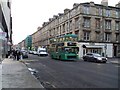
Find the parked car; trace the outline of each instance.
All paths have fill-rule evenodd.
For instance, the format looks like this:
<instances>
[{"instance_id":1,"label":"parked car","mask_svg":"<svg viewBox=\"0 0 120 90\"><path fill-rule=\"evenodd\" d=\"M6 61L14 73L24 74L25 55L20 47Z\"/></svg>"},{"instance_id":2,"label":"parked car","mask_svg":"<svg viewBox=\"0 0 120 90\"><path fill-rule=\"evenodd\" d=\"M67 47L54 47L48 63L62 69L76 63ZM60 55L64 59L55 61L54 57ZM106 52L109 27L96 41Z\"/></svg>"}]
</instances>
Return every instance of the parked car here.
<instances>
[{"instance_id":1,"label":"parked car","mask_svg":"<svg viewBox=\"0 0 120 90\"><path fill-rule=\"evenodd\" d=\"M23 58L28 58L28 52L25 50L21 50L21 51Z\"/></svg>"},{"instance_id":2,"label":"parked car","mask_svg":"<svg viewBox=\"0 0 120 90\"><path fill-rule=\"evenodd\" d=\"M32 54L34 52L30 50L29 49L29 54Z\"/></svg>"},{"instance_id":3,"label":"parked car","mask_svg":"<svg viewBox=\"0 0 120 90\"><path fill-rule=\"evenodd\" d=\"M46 50L46 48L38 48L37 52L38 56L48 56L48 54Z\"/></svg>"},{"instance_id":4,"label":"parked car","mask_svg":"<svg viewBox=\"0 0 120 90\"><path fill-rule=\"evenodd\" d=\"M33 54L36 55L37 55L37 51L33 51Z\"/></svg>"},{"instance_id":5,"label":"parked car","mask_svg":"<svg viewBox=\"0 0 120 90\"><path fill-rule=\"evenodd\" d=\"M107 58L100 55L101 54L93 53L88 53L84 55L83 58L84 61L90 61L97 62L101 62L106 63L107 62Z\"/></svg>"}]
</instances>

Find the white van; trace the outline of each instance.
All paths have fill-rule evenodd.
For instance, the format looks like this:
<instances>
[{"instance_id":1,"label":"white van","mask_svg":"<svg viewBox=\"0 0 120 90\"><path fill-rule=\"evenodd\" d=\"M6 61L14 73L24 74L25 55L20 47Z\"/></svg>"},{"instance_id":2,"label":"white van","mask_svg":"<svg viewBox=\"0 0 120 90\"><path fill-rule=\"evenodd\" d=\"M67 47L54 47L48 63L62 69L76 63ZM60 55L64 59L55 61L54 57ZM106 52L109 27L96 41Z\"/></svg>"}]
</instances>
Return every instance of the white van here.
<instances>
[{"instance_id":1,"label":"white van","mask_svg":"<svg viewBox=\"0 0 120 90\"><path fill-rule=\"evenodd\" d=\"M48 56L48 54L46 50L46 48L38 48L37 52L38 56Z\"/></svg>"}]
</instances>

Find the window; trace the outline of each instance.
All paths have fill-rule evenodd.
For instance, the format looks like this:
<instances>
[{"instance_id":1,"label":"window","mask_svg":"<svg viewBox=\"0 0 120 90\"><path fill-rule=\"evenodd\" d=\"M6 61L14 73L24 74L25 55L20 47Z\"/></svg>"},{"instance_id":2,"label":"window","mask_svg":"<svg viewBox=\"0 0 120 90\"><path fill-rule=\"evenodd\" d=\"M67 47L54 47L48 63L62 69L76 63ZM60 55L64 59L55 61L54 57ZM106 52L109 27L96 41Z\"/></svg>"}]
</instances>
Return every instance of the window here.
<instances>
[{"instance_id":1,"label":"window","mask_svg":"<svg viewBox=\"0 0 120 90\"><path fill-rule=\"evenodd\" d=\"M96 40L99 41L100 39L100 34L98 33L96 33Z\"/></svg>"},{"instance_id":2,"label":"window","mask_svg":"<svg viewBox=\"0 0 120 90\"><path fill-rule=\"evenodd\" d=\"M105 41L110 41L111 35L110 33L105 33Z\"/></svg>"},{"instance_id":3,"label":"window","mask_svg":"<svg viewBox=\"0 0 120 90\"><path fill-rule=\"evenodd\" d=\"M96 7L96 15L102 16L102 9L98 7L97 9Z\"/></svg>"},{"instance_id":4,"label":"window","mask_svg":"<svg viewBox=\"0 0 120 90\"><path fill-rule=\"evenodd\" d=\"M7 5L10 9L10 1L9 0L7 1Z\"/></svg>"},{"instance_id":5,"label":"window","mask_svg":"<svg viewBox=\"0 0 120 90\"><path fill-rule=\"evenodd\" d=\"M115 30L119 30L119 21L116 21L115 26Z\"/></svg>"},{"instance_id":6,"label":"window","mask_svg":"<svg viewBox=\"0 0 120 90\"><path fill-rule=\"evenodd\" d=\"M59 29L60 31L59 32L61 36L61 25Z\"/></svg>"},{"instance_id":7,"label":"window","mask_svg":"<svg viewBox=\"0 0 120 90\"><path fill-rule=\"evenodd\" d=\"M65 24L63 24L63 34L65 31Z\"/></svg>"},{"instance_id":8,"label":"window","mask_svg":"<svg viewBox=\"0 0 120 90\"><path fill-rule=\"evenodd\" d=\"M96 29L100 29L100 19L96 18Z\"/></svg>"},{"instance_id":9,"label":"window","mask_svg":"<svg viewBox=\"0 0 120 90\"><path fill-rule=\"evenodd\" d=\"M89 28L90 26L90 18L84 18L83 27L85 27Z\"/></svg>"},{"instance_id":10,"label":"window","mask_svg":"<svg viewBox=\"0 0 120 90\"><path fill-rule=\"evenodd\" d=\"M56 32L55 31L55 27L53 30L53 36L55 36Z\"/></svg>"},{"instance_id":11,"label":"window","mask_svg":"<svg viewBox=\"0 0 120 90\"><path fill-rule=\"evenodd\" d=\"M84 40L88 41L89 39L90 41L90 32L84 32Z\"/></svg>"},{"instance_id":12,"label":"window","mask_svg":"<svg viewBox=\"0 0 120 90\"><path fill-rule=\"evenodd\" d=\"M52 35L51 29L49 32L50 36Z\"/></svg>"},{"instance_id":13,"label":"window","mask_svg":"<svg viewBox=\"0 0 120 90\"><path fill-rule=\"evenodd\" d=\"M105 20L105 29L111 29L111 20Z\"/></svg>"},{"instance_id":14,"label":"window","mask_svg":"<svg viewBox=\"0 0 120 90\"><path fill-rule=\"evenodd\" d=\"M110 17L110 10L106 10L106 16L109 17Z\"/></svg>"},{"instance_id":15,"label":"window","mask_svg":"<svg viewBox=\"0 0 120 90\"><path fill-rule=\"evenodd\" d=\"M102 15L102 9L100 7L98 10L98 14L101 15Z\"/></svg>"},{"instance_id":16,"label":"window","mask_svg":"<svg viewBox=\"0 0 120 90\"><path fill-rule=\"evenodd\" d=\"M84 13L85 14L89 14L89 7L88 6L84 6L84 11L83 9Z\"/></svg>"},{"instance_id":17,"label":"window","mask_svg":"<svg viewBox=\"0 0 120 90\"><path fill-rule=\"evenodd\" d=\"M120 40L119 39L119 34L116 34L116 41Z\"/></svg>"},{"instance_id":18,"label":"window","mask_svg":"<svg viewBox=\"0 0 120 90\"><path fill-rule=\"evenodd\" d=\"M57 27L57 32L56 30L58 36L59 27Z\"/></svg>"},{"instance_id":19,"label":"window","mask_svg":"<svg viewBox=\"0 0 120 90\"><path fill-rule=\"evenodd\" d=\"M115 14L116 16L116 18L119 18L119 11L117 9Z\"/></svg>"},{"instance_id":20,"label":"window","mask_svg":"<svg viewBox=\"0 0 120 90\"><path fill-rule=\"evenodd\" d=\"M79 18L75 18L75 29L78 29L79 27Z\"/></svg>"},{"instance_id":21,"label":"window","mask_svg":"<svg viewBox=\"0 0 120 90\"><path fill-rule=\"evenodd\" d=\"M72 19L70 22L70 30L72 30Z\"/></svg>"},{"instance_id":22,"label":"window","mask_svg":"<svg viewBox=\"0 0 120 90\"><path fill-rule=\"evenodd\" d=\"M66 30L69 31L69 25L67 21L66 26Z\"/></svg>"}]
</instances>

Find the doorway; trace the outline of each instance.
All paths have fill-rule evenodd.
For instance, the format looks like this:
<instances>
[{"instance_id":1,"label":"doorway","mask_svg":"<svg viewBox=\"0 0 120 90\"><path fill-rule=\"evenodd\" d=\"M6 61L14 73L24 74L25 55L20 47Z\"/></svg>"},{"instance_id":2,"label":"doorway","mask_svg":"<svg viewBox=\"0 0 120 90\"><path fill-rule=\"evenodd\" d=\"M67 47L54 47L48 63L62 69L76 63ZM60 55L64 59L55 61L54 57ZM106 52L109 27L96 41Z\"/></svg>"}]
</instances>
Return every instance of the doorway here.
<instances>
[{"instance_id":1,"label":"doorway","mask_svg":"<svg viewBox=\"0 0 120 90\"><path fill-rule=\"evenodd\" d=\"M114 48L113 52L114 50L114 57L117 57L117 46L114 46L113 50Z\"/></svg>"}]
</instances>

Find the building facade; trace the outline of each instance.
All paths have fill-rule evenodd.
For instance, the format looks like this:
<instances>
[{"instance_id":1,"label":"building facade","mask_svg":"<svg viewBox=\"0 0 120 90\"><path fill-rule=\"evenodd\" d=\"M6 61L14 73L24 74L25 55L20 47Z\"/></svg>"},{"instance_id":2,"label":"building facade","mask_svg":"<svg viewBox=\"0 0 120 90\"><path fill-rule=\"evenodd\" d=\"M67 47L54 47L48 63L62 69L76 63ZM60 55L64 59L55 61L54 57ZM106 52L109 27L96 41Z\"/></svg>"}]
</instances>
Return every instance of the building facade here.
<instances>
[{"instance_id":1,"label":"building facade","mask_svg":"<svg viewBox=\"0 0 120 90\"><path fill-rule=\"evenodd\" d=\"M90 52L99 53L104 56L111 57L118 57L119 55L119 48L120 40L119 42L120 32L120 3L118 3L115 7L111 6L108 6L108 2L107 2L103 0L101 3L102 4L95 4L94 2L82 3L79 4L74 2L73 7L70 11L70 9L66 9L65 8L64 13L59 13L58 15L54 15L53 18L49 18L49 21L43 23L42 28L39 28L39 41L37 37L36 39L38 32L34 33L33 38L35 42L34 43L34 44L37 48L40 44L42 46L49 45L49 39L52 38L59 36L61 36L67 34L77 34L79 38L78 42L80 43L78 45L80 50L79 54L80 56L78 57L82 57L85 53ZM86 48L81 47L86 44Z\"/></svg>"},{"instance_id":2,"label":"building facade","mask_svg":"<svg viewBox=\"0 0 120 90\"><path fill-rule=\"evenodd\" d=\"M25 42L25 48L29 50L31 50L32 46L32 36L30 35L26 37Z\"/></svg>"},{"instance_id":3,"label":"building facade","mask_svg":"<svg viewBox=\"0 0 120 90\"><path fill-rule=\"evenodd\" d=\"M20 48L21 49L25 49L25 40L22 40L22 41L18 43L18 45Z\"/></svg>"},{"instance_id":4,"label":"building facade","mask_svg":"<svg viewBox=\"0 0 120 90\"><path fill-rule=\"evenodd\" d=\"M12 50L11 49L12 43L12 24L11 9L11 1L7 0L2 1L4 0L0 0L0 58L2 58L8 55L8 51Z\"/></svg>"}]
</instances>

